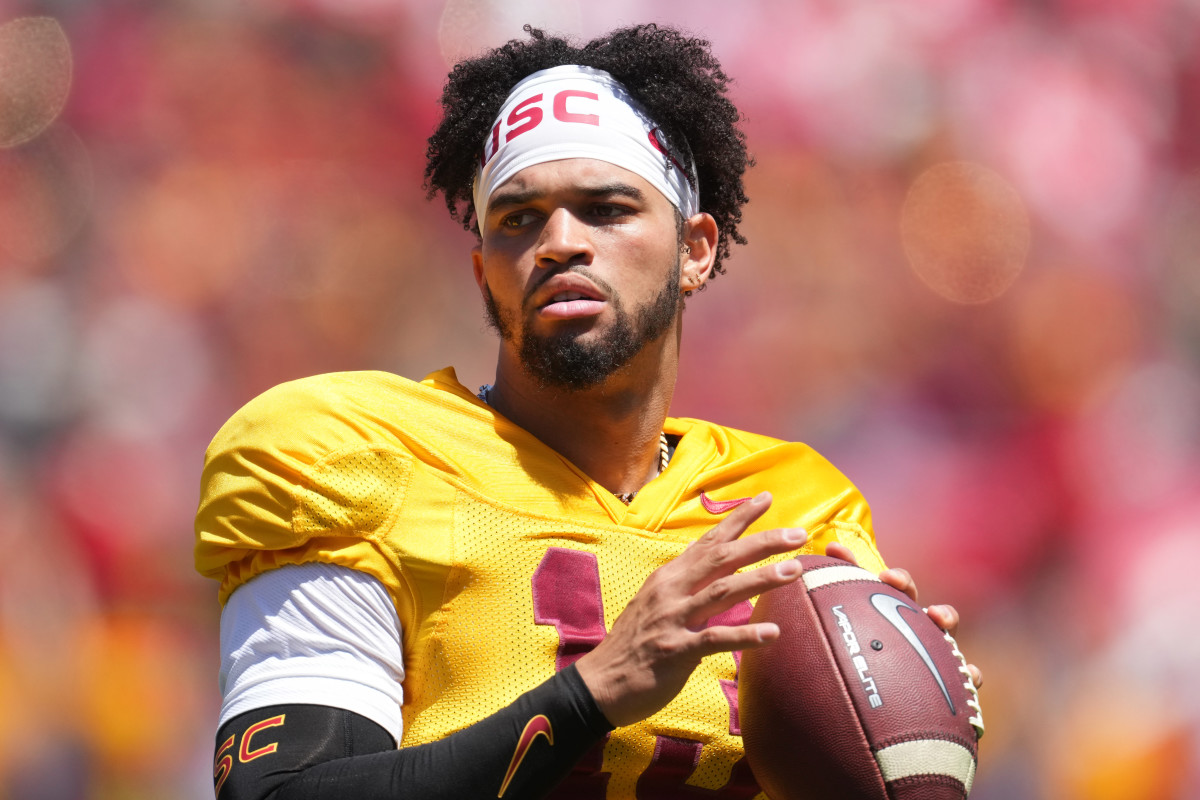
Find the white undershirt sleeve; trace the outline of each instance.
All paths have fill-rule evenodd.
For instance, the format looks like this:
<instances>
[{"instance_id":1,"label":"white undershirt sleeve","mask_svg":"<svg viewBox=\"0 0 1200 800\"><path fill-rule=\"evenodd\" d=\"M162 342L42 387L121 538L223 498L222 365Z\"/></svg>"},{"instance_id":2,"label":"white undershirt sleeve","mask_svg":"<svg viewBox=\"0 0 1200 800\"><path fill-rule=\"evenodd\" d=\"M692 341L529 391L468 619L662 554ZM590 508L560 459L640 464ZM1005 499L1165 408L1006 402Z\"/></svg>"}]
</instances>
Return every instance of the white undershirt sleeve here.
<instances>
[{"instance_id":1,"label":"white undershirt sleeve","mask_svg":"<svg viewBox=\"0 0 1200 800\"><path fill-rule=\"evenodd\" d=\"M221 663L219 679L223 700L219 725L240 714L267 705L296 703L332 706L355 712L382 725L399 744L403 727L401 713L404 673L401 625L388 592L377 579L349 568L320 563L285 566L257 576L233 592L221 615Z\"/></svg>"}]
</instances>

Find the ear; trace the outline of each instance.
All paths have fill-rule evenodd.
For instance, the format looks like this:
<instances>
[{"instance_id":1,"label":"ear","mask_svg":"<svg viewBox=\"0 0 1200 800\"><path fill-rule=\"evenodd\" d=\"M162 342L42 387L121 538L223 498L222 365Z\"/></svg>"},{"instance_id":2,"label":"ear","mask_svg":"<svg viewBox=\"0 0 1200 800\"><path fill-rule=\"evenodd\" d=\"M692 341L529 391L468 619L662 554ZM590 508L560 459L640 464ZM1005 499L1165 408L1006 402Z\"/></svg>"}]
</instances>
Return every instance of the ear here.
<instances>
[{"instance_id":1,"label":"ear","mask_svg":"<svg viewBox=\"0 0 1200 800\"><path fill-rule=\"evenodd\" d=\"M716 250L719 238L718 229L713 217L709 213L701 212L686 220L681 258L681 289L685 294L689 294L701 288L711 276L716 257Z\"/></svg>"},{"instance_id":2,"label":"ear","mask_svg":"<svg viewBox=\"0 0 1200 800\"><path fill-rule=\"evenodd\" d=\"M475 281L482 295L485 290L486 282L483 271L483 265L482 246L479 244L472 248L471 253L472 264Z\"/></svg>"}]
</instances>

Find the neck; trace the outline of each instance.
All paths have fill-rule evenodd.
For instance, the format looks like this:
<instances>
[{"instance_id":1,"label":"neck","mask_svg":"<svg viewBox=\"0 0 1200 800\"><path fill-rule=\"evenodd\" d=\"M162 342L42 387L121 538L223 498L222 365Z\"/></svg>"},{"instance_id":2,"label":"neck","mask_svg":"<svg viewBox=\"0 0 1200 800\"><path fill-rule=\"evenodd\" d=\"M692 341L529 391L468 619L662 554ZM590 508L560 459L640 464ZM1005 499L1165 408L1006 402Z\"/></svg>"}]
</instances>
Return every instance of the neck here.
<instances>
[{"instance_id":1,"label":"neck","mask_svg":"<svg viewBox=\"0 0 1200 800\"><path fill-rule=\"evenodd\" d=\"M488 400L495 409L568 459L604 488L617 495L637 491L659 474L661 433L670 405L678 370L678 331L665 334L660 341L647 346L633 362L607 378L602 384L582 391L540 386L524 369L507 347L502 346L497 368L497 376Z\"/></svg>"}]
</instances>

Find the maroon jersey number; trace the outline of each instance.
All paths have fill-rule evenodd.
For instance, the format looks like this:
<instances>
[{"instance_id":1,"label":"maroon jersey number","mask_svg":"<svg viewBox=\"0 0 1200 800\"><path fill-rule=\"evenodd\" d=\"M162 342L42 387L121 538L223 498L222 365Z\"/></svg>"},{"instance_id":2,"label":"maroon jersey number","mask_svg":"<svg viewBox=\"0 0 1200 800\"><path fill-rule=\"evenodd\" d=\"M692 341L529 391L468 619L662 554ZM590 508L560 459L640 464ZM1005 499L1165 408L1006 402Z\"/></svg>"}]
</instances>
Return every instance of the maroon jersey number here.
<instances>
[{"instance_id":1,"label":"maroon jersey number","mask_svg":"<svg viewBox=\"0 0 1200 800\"><path fill-rule=\"evenodd\" d=\"M538 624L555 626L559 639L555 668L561 670L595 647L607 634L597 557L593 552L554 547L547 550L532 577L534 620ZM639 778L636 792L638 800L670 800L676 798L705 798L709 800L748 800L760 792L744 757L734 764L729 782L717 791L686 784L699 761L702 748L702 742L658 735L651 763ZM601 770L604 741L587 754L550 797L555 798L579 798L583 800L603 800L610 774ZM740 624L748 621L752 608L747 601L711 619L709 624ZM739 736L736 681L721 680L721 687L729 704L731 733ZM740 666L740 654L734 653L735 662Z\"/></svg>"}]
</instances>

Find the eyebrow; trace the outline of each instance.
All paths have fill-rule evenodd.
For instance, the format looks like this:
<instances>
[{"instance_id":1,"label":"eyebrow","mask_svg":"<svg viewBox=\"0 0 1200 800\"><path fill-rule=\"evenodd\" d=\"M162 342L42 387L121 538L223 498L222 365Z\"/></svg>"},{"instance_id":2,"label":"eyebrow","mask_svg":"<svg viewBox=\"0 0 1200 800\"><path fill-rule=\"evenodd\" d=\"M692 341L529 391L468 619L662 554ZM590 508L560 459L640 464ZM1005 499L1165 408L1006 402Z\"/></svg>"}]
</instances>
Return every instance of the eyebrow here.
<instances>
[{"instance_id":1,"label":"eyebrow","mask_svg":"<svg viewBox=\"0 0 1200 800\"><path fill-rule=\"evenodd\" d=\"M638 202L645 201L645 193L633 185L618 181L596 185L576 187L574 191L583 197L594 198L618 196L627 197ZM535 188L528 189L501 189L488 201L488 211L489 215L495 210L527 204L545 195L545 191Z\"/></svg>"}]
</instances>

